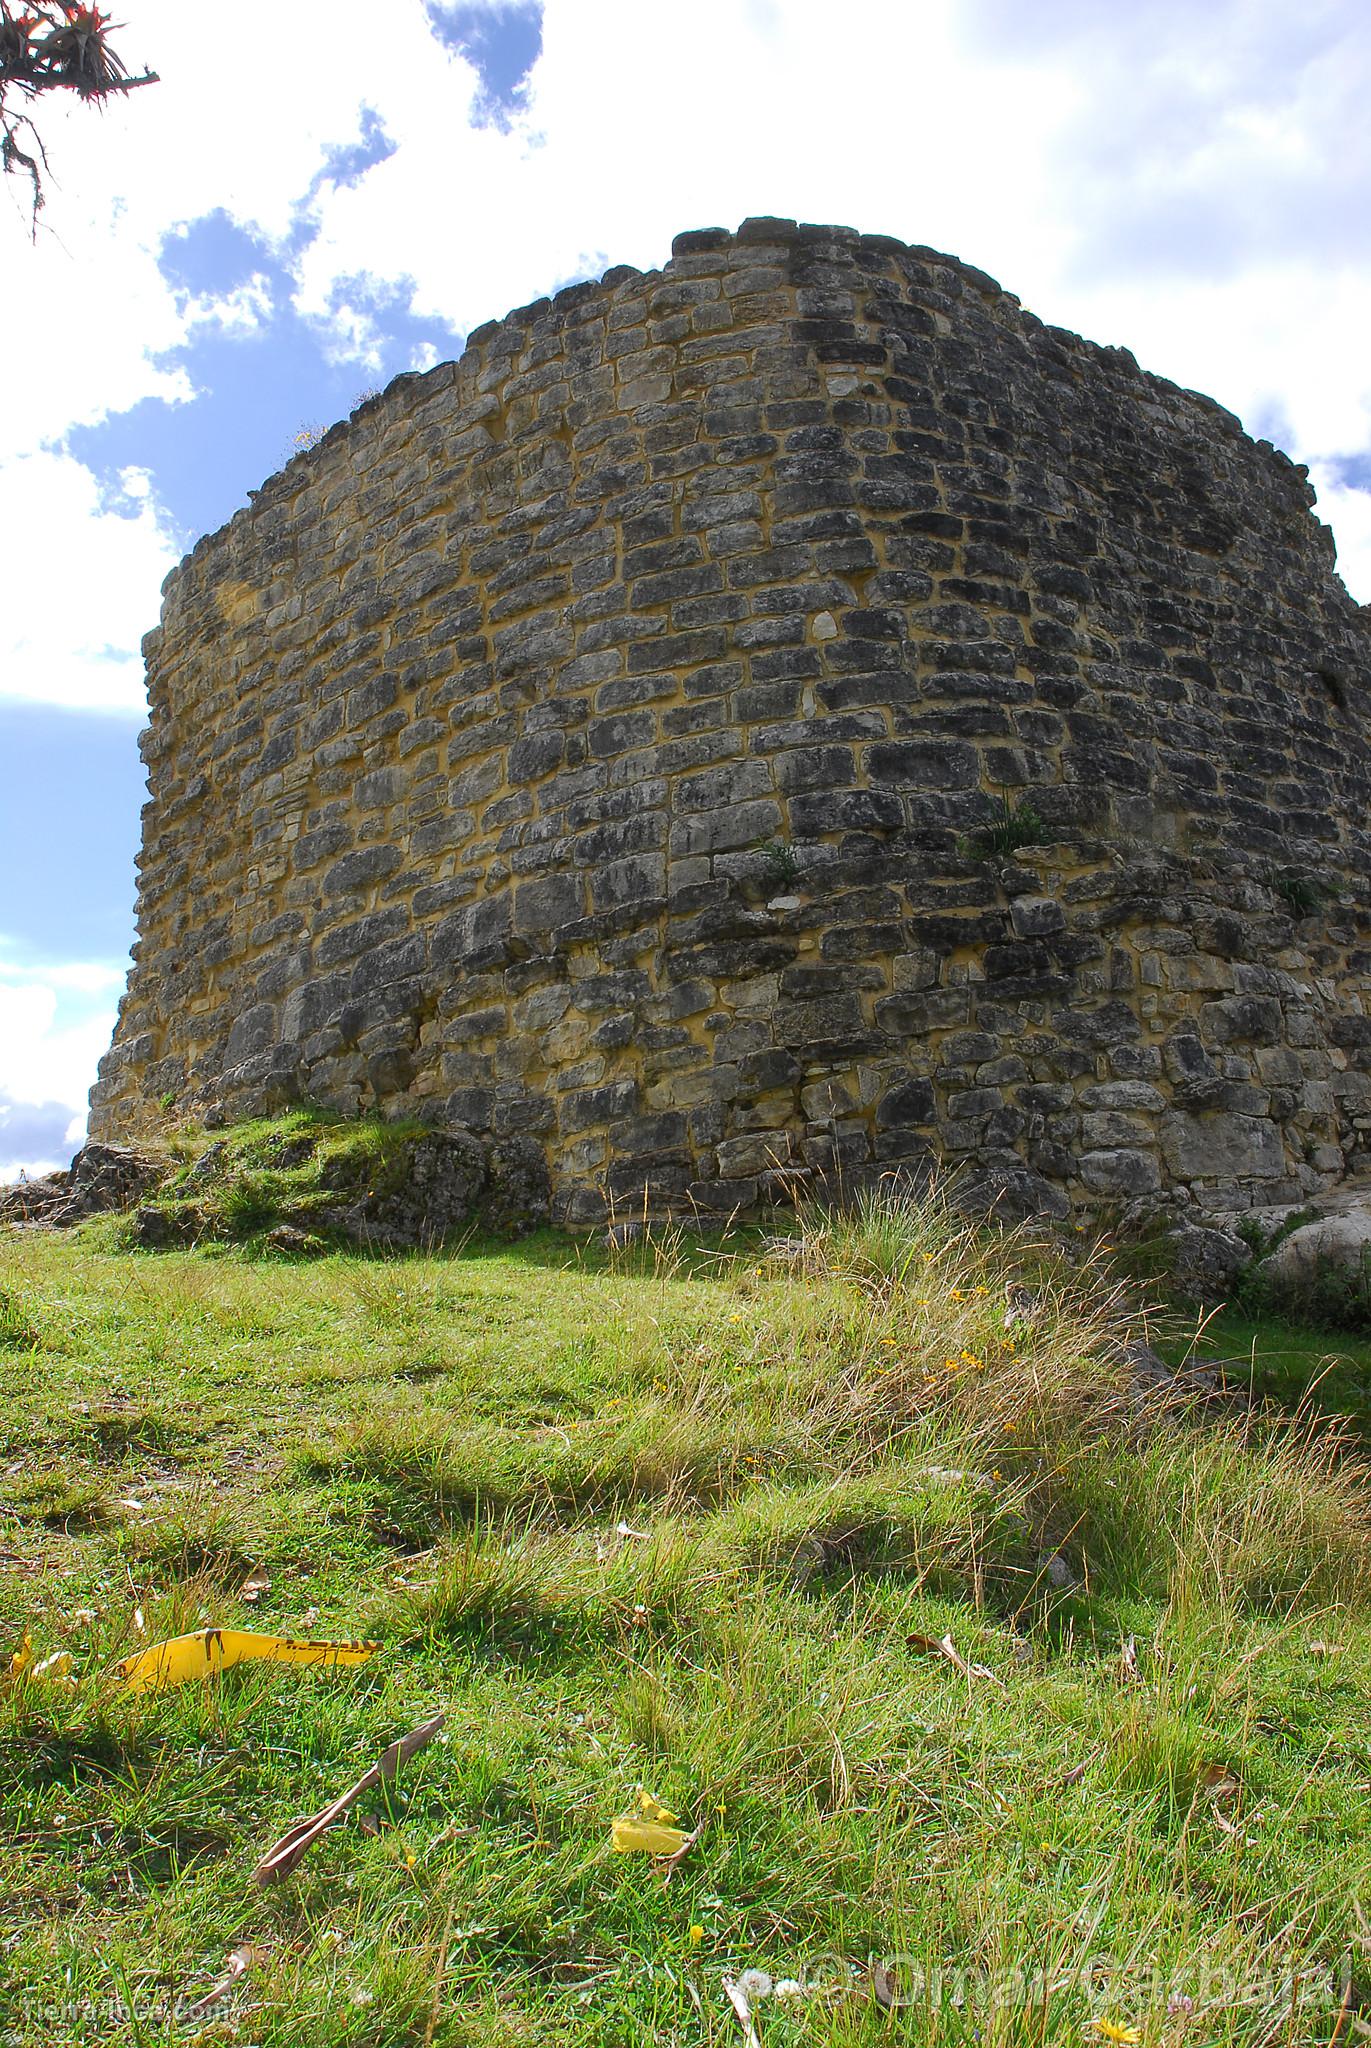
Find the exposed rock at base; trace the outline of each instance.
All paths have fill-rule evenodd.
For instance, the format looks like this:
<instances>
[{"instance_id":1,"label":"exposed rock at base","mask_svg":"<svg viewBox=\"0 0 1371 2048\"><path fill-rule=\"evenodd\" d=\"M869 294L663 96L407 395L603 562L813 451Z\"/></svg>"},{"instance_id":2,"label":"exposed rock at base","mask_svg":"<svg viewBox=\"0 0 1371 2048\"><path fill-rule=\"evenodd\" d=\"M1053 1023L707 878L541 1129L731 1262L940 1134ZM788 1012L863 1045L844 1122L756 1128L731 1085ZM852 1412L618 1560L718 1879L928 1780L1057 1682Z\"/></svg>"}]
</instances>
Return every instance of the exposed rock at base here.
<instances>
[{"instance_id":1,"label":"exposed rock at base","mask_svg":"<svg viewBox=\"0 0 1371 2048\"><path fill-rule=\"evenodd\" d=\"M435 1247L472 1228L515 1237L548 1222L550 1207L549 1175L542 1153L532 1140L516 1137L489 1144L464 1130L427 1129L393 1137L378 1156L374 1148L346 1143L347 1126L324 1126L255 1138L248 1154L232 1134L211 1144L192 1165L177 1172L169 1162L129 1149L92 1142L76 1155L71 1168L0 1190L0 1222L47 1228L69 1227L95 1215L136 1209L130 1237L138 1249L163 1249L251 1235L276 1252L304 1256L326 1249L329 1241L389 1251ZM222 1199L234 1180L270 1174L274 1191L260 1208L236 1210ZM318 1153L318 1172L297 1189L288 1178Z\"/></svg>"},{"instance_id":2,"label":"exposed rock at base","mask_svg":"<svg viewBox=\"0 0 1371 2048\"><path fill-rule=\"evenodd\" d=\"M1352 1281L1362 1281L1371 1267L1371 1191L1362 1190L1359 1199L1298 1227L1283 1238L1262 1262L1262 1276L1279 1287L1298 1290L1326 1274L1335 1274Z\"/></svg>"},{"instance_id":3,"label":"exposed rock at base","mask_svg":"<svg viewBox=\"0 0 1371 2048\"><path fill-rule=\"evenodd\" d=\"M142 1250L155 1250L170 1249L188 1240L176 1228L177 1220L165 1210L152 1206L145 1206L138 1209L132 1221L132 1242L135 1248Z\"/></svg>"},{"instance_id":4,"label":"exposed rock at base","mask_svg":"<svg viewBox=\"0 0 1371 2048\"><path fill-rule=\"evenodd\" d=\"M1118 1345L1118 1362L1127 1369L1131 1393L1151 1401L1178 1401L1185 1404L1219 1398L1222 1392L1221 1383L1214 1361L1173 1366L1145 1339L1131 1338Z\"/></svg>"},{"instance_id":5,"label":"exposed rock at base","mask_svg":"<svg viewBox=\"0 0 1371 2048\"><path fill-rule=\"evenodd\" d=\"M1178 1292L1187 1299L1207 1307L1220 1305L1230 1297L1236 1278L1253 1258L1251 1248L1240 1238L1220 1228L1199 1224L1181 1224L1169 1232L1164 1240L1170 1275Z\"/></svg>"},{"instance_id":6,"label":"exposed rock at base","mask_svg":"<svg viewBox=\"0 0 1371 2048\"><path fill-rule=\"evenodd\" d=\"M487 1178L481 1201L481 1219L485 1227L501 1235L518 1235L547 1223L550 1216L550 1177L547 1162L540 1146L532 1138L516 1136L496 1141L487 1152Z\"/></svg>"},{"instance_id":7,"label":"exposed rock at base","mask_svg":"<svg viewBox=\"0 0 1371 2048\"><path fill-rule=\"evenodd\" d=\"M548 1220L549 1189L546 1165L537 1147L519 1138L489 1145L465 1130L374 1128L326 1124L262 1135L260 1131L219 1139L136 1213L133 1240L142 1249L250 1238L266 1249L285 1255L311 1256L340 1243L380 1251L432 1250L475 1228L507 1236L521 1235Z\"/></svg>"},{"instance_id":8,"label":"exposed rock at base","mask_svg":"<svg viewBox=\"0 0 1371 2048\"><path fill-rule=\"evenodd\" d=\"M314 1233L308 1232L288 1223L278 1225L266 1234L264 1244L270 1250L284 1256L302 1258L323 1256L331 1249L327 1240Z\"/></svg>"},{"instance_id":9,"label":"exposed rock at base","mask_svg":"<svg viewBox=\"0 0 1371 2048\"><path fill-rule=\"evenodd\" d=\"M356 1244L387 1249L418 1249L441 1244L475 1223L488 1176L486 1148L468 1133L432 1131L407 1142L378 1185L366 1189L341 1187L337 1206L327 1203L309 1212L313 1227Z\"/></svg>"},{"instance_id":10,"label":"exposed rock at base","mask_svg":"<svg viewBox=\"0 0 1371 2048\"><path fill-rule=\"evenodd\" d=\"M29 1225L48 1221L52 1215L67 1200L69 1174L65 1169L35 1179L23 1181L0 1188L0 1223Z\"/></svg>"},{"instance_id":11,"label":"exposed rock at base","mask_svg":"<svg viewBox=\"0 0 1371 2048\"><path fill-rule=\"evenodd\" d=\"M77 1152L70 1167L35 1180L0 1189L0 1223L38 1224L51 1228L69 1227L98 1214L128 1210L167 1175L167 1163L130 1148L91 1142Z\"/></svg>"}]
</instances>

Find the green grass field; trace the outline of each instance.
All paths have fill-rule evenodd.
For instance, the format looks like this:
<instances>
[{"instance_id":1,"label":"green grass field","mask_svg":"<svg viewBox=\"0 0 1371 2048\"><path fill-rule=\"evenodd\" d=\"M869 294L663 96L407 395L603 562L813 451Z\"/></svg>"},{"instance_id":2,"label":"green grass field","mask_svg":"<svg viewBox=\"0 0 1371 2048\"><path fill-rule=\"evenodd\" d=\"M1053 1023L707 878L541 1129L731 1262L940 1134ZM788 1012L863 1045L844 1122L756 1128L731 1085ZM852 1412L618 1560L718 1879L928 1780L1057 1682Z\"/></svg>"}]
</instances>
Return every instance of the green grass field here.
<instances>
[{"instance_id":1,"label":"green grass field","mask_svg":"<svg viewBox=\"0 0 1371 2048\"><path fill-rule=\"evenodd\" d=\"M1197 1354L1225 1360L1226 1376L1233 1385L1247 1385L1255 1395L1293 1409L1303 1405L1330 1418L1343 1418L1365 1436L1371 1434L1371 1342L1364 1336L1334 1329L1307 1328L1291 1322L1229 1309L1202 1320ZM1192 1349L1188 1340L1167 1345L1169 1354L1178 1361Z\"/></svg>"},{"instance_id":2,"label":"green grass field","mask_svg":"<svg viewBox=\"0 0 1371 2048\"><path fill-rule=\"evenodd\" d=\"M252 1261L232 1252L120 1253L109 1230L0 1237L0 1668L29 1630L36 1656L70 1650L79 1684L0 1678L0 2042L85 2042L737 2044L747 2036L722 1980L742 1976L762 2043L1312 2043L1355 2040L1371 2008L1371 1490L1354 1438L1314 1416L1139 1400L1116 1353L1128 1317L1105 1283L1026 1243L977 1239L935 1213L896 1209L809 1230L781 1248L646 1246L613 1260L553 1236L430 1258ZM208 1624L380 1642L370 1664L328 1672L258 1662L177 1690L122 1697L108 1676L116 1658ZM395 1738L442 1709L445 1732L268 1890L251 1874L277 1836L350 1785ZM697 1837L675 1868L611 1847L611 1827L644 1793ZM1269 1332L1231 1325L1214 1348L1257 1353L1259 1382L1299 1408L1298 1343L1264 1365ZM211 2009L188 2017L245 1944L250 1966ZM1024 1271L1037 1296L1025 1322L1005 1287ZM1337 1368L1365 1387L1365 1350Z\"/></svg>"}]
</instances>

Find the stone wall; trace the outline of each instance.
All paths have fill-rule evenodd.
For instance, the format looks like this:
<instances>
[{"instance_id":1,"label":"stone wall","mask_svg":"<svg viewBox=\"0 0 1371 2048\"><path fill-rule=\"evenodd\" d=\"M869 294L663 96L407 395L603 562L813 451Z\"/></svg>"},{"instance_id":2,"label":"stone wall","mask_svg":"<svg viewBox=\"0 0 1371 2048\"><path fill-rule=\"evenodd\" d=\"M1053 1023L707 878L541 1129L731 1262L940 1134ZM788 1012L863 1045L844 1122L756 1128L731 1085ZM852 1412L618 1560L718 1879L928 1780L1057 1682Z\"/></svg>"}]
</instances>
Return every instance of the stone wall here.
<instances>
[{"instance_id":1,"label":"stone wall","mask_svg":"<svg viewBox=\"0 0 1371 2048\"><path fill-rule=\"evenodd\" d=\"M587 1222L607 1203L731 1211L796 1178L937 1157L1008 1175L1049 1203L1108 1204L1172 1187L1212 1208L1293 1199L1371 1161L1371 951L1368 947L1371 613L1348 599L1303 473L1211 401L1141 372L1130 355L1042 325L984 275L946 256L850 231L765 220L680 236L662 272L617 269L472 333L461 360L396 382L289 465L169 577L162 624L145 642L152 702L136 967L92 1101L96 1136L128 1135L169 1107L224 1118L306 1097L352 1110L379 1107L545 1147L561 1216ZM1008 803L1035 811L1047 842L988 858L979 839Z\"/></svg>"}]
</instances>

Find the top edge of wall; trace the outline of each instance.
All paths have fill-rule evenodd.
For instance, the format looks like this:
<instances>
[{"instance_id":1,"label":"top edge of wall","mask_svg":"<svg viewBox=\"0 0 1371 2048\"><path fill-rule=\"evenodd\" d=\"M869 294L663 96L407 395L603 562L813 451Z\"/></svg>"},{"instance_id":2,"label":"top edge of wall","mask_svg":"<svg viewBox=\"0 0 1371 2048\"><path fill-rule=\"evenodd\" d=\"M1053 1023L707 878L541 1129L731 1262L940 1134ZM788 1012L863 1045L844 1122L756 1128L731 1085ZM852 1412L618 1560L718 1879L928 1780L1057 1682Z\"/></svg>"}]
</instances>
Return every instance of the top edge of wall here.
<instances>
[{"instance_id":1,"label":"top edge of wall","mask_svg":"<svg viewBox=\"0 0 1371 2048\"><path fill-rule=\"evenodd\" d=\"M1167 399L1184 401L1202 411L1212 431L1249 440L1240 418L1208 395L1143 369L1128 347L1099 343L1039 319L989 274L953 255L880 233L865 233L842 225L807 223L784 217L758 216L745 219L735 232L717 226L685 231L673 237L671 258L657 271L623 264L610 267L600 277L579 281L475 327L467 334L460 356L443 360L426 371L404 371L329 428L315 445L298 453L247 495L249 500L218 527L206 532L162 582L164 598L189 567L293 492L326 453L338 449L356 425L379 414L398 393L432 393L454 382L461 365L489 353L498 336L529 333L546 320L556 324L597 296L675 275L705 274L734 251L806 250L936 267L982 298L1005 307L1026 341L1039 338L1083 360L1095 362ZM1307 470L1266 439L1251 444L1295 481L1309 506L1315 501Z\"/></svg>"}]
</instances>

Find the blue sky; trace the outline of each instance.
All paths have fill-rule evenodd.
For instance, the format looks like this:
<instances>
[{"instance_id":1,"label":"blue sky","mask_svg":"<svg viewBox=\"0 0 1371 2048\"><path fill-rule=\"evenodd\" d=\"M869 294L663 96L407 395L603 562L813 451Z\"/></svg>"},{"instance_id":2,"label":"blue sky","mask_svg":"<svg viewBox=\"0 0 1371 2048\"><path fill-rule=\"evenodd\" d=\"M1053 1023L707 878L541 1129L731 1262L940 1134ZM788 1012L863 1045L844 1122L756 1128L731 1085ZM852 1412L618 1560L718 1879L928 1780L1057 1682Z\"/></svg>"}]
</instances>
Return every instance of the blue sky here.
<instances>
[{"instance_id":1,"label":"blue sky","mask_svg":"<svg viewBox=\"0 0 1371 2048\"><path fill-rule=\"evenodd\" d=\"M142 784L140 635L157 620L160 579L199 534L223 522L296 445L399 372L457 352L470 326L615 262L660 265L676 231L771 212L844 222L949 249L990 271L1044 318L1132 348L1144 365L1209 392L1310 466L1353 594L1371 593L1371 10L1363 0L1130 0L874 0L840 31L829 0L695 0L688 15L630 0L333 1L320 34L318 10L239 0L229 39L219 10L175 0L125 0L120 54L164 81L98 119L80 108L54 111L46 134L54 169L44 234L30 247L19 192L0 192L0 252L8 296L0 353L10 403L0 411L0 550L10 566L0 640L0 1178L68 1157L123 982L132 915Z\"/></svg>"}]
</instances>

